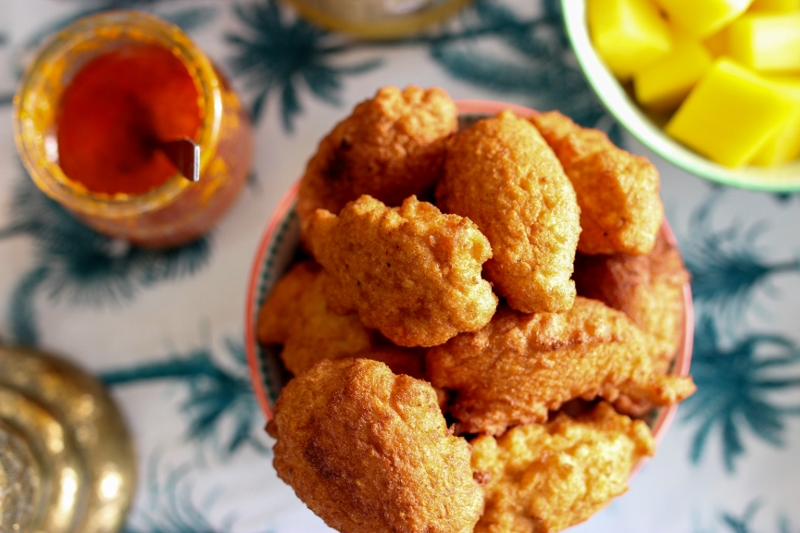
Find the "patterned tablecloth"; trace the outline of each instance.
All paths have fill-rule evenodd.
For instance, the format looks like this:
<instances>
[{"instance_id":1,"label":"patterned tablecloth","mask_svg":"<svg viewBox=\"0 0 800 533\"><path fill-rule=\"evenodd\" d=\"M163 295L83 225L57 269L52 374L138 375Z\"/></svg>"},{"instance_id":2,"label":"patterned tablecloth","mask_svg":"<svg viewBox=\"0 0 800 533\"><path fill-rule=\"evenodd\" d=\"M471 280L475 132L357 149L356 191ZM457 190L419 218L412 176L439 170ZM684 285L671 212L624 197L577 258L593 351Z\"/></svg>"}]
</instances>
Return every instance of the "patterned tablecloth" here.
<instances>
[{"instance_id":1,"label":"patterned tablecloth","mask_svg":"<svg viewBox=\"0 0 800 533\"><path fill-rule=\"evenodd\" d=\"M359 42L309 26L276 0L201 1L165 0L1 0L0 5L0 339L7 343L33 344L79 362L106 382L126 415L138 448L140 481L127 533L310 532L328 530L277 477L271 465L271 442L250 387L243 351L243 315L247 277L257 242L276 203L301 172L320 138L357 103L384 85L442 85L453 97L503 100L543 109L558 108L582 123L607 130L632 151L650 156L662 172L662 197L692 276L698 316L692 369L699 391L683 406L657 454L632 481L630 491L574 532L794 533L800 531L800 198L794 195L781 196L716 187L672 167L623 134L591 93L568 47L555 0L478 0L456 17L421 37L381 44ZM44 36L78 16L114 6L150 10L183 26L227 73L251 109L257 126L254 173L240 200L210 235L185 247L167 252L154 252L118 244L80 225L35 189L18 160L12 138L11 95L22 68Z\"/></svg>"}]
</instances>

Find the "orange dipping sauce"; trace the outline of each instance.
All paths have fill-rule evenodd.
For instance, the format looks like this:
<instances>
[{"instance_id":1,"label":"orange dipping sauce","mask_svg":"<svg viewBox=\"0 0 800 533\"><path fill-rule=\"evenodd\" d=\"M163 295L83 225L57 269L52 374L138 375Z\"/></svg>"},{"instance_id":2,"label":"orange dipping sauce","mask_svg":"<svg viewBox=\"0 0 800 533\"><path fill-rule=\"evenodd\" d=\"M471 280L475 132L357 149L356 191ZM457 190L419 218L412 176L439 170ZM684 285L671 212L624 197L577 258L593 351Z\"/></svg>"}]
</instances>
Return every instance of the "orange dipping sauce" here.
<instances>
[{"instance_id":1,"label":"orange dipping sauce","mask_svg":"<svg viewBox=\"0 0 800 533\"><path fill-rule=\"evenodd\" d=\"M198 91L192 78L183 63L166 48L148 44L132 44L126 47L98 56L81 68L66 88L61 99L57 127L59 166L70 179L82 184L92 193L140 195L160 186L177 173L177 169L159 148L159 143L186 137L196 140L202 118L198 100Z\"/></svg>"}]
</instances>

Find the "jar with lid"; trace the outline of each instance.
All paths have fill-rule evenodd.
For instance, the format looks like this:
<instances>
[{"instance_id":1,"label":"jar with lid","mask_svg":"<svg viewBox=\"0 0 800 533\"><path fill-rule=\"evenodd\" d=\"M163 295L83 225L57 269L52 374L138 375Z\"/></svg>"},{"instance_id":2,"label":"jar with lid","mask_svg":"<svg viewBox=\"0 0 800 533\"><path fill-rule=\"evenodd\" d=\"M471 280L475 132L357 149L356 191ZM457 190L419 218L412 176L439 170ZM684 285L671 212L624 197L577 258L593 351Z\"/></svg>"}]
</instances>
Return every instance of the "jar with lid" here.
<instances>
[{"instance_id":1,"label":"jar with lid","mask_svg":"<svg viewBox=\"0 0 800 533\"><path fill-rule=\"evenodd\" d=\"M142 12L118 10L82 18L58 33L42 48L25 73L14 99L14 136L21 159L36 185L80 220L100 232L142 246L159 248L179 245L200 237L233 203L246 180L252 158L253 135L249 118L237 95L199 47L177 27L157 17ZM184 132L200 146L200 180L194 183L181 176L158 149L159 142L172 140L159 138Z\"/></svg>"}]
</instances>

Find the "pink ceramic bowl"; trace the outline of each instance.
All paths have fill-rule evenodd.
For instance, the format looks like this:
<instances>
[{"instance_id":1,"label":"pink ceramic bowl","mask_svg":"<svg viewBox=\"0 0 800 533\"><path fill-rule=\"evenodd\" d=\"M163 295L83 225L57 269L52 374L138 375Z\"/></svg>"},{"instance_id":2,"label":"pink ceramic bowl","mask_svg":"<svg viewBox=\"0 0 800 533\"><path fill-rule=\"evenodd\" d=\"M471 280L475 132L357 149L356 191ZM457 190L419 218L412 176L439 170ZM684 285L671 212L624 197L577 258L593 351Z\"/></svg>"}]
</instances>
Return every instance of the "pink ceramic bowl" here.
<instances>
[{"instance_id":1,"label":"pink ceramic bowl","mask_svg":"<svg viewBox=\"0 0 800 533\"><path fill-rule=\"evenodd\" d=\"M256 339L257 321L259 310L274 285L294 260L299 246L299 222L294 210L298 188L297 182L279 202L263 234L253 264L248 285L245 314L245 347L251 373L252 386L267 420L272 420L272 408L287 377L277 354L259 345ZM694 317L690 287L688 283L684 286L684 315L683 338L673 368L673 374L688 375L692 351ZM466 122L471 118L480 118L493 115L505 109L511 109L521 116L530 116L538 112L521 106L499 102L473 101L456 101L462 119ZM648 421L657 443L662 439L677 410L677 406L655 410ZM668 242L675 245L676 241L665 219L661 230Z\"/></svg>"}]
</instances>

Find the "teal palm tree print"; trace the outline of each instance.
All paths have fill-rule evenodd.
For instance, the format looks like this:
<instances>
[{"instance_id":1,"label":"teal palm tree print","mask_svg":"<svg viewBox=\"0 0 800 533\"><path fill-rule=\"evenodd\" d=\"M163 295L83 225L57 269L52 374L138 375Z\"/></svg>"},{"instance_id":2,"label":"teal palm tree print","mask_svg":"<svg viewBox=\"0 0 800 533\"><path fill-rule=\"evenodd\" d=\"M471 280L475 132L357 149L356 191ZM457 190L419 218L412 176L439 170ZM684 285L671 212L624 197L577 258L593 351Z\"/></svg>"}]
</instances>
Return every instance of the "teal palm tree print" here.
<instances>
[{"instance_id":1,"label":"teal palm tree print","mask_svg":"<svg viewBox=\"0 0 800 533\"><path fill-rule=\"evenodd\" d=\"M784 336L756 333L734 336L728 332L737 331L746 311L751 307L756 289L769 290L769 280L781 273L800 273L800 261L769 262L763 259L756 244L757 239L765 230L765 225L756 223L744 228L737 222L723 229L715 229L712 224L713 214L725 195L717 189L691 216L692 235L682 243L681 249L686 265L692 274L692 293L698 314L691 371L697 386L697 392L684 403L683 421L697 425L689 456L695 464L701 460L710 437L716 431L720 436L725 467L728 472L735 471L736 460L745 453L745 435L750 434L775 446L784 446L783 436L787 417L800 414L800 405L788 405L780 401L781 393L800 390L800 348Z\"/></svg>"},{"instance_id":2,"label":"teal palm tree print","mask_svg":"<svg viewBox=\"0 0 800 533\"><path fill-rule=\"evenodd\" d=\"M187 480L187 475L193 469L188 465L175 469L169 469L164 480L159 480L157 460L151 460L148 471L148 507L156 511L138 513L124 529L122 533L216 533L214 529L192 500L192 486Z\"/></svg>"},{"instance_id":3,"label":"teal palm tree print","mask_svg":"<svg viewBox=\"0 0 800 533\"><path fill-rule=\"evenodd\" d=\"M732 533L751 533L750 523L755 515L759 507L759 501L754 501L745 510L741 517L737 517L729 513L724 513L722 516L722 520Z\"/></svg>"},{"instance_id":4,"label":"teal palm tree print","mask_svg":"<svg viewBox=\"0 0 800 533\"><path fill-rule=\"evenodd\" d=\"M233 530L234 517L228 517L218 526L214 526L194 502L194 489L189 475L194 471L192 465L187 464L177 467L164 467L160 464L160 458L156 457L149 461L146 483L147 487L145 507L149 510L136 513L123 530L123 533L221 533ZM215 498L212 493L203 503L204 508L213 507ZM272 533L270 530L263 533Z\"/></svg>"},{"instance_id":5,"label":"teal palm tree print","mask_svg":"<svg viewBox=\"0 0 800 533\"><path fill-rule=\"evenodd\" d=\"M185 384L188 388L188 397L180 409L190 421L186 439L192 442L208 443L219 456L228 458L247 445L267 455L272 451L262 443L264 421L247 375L247 366L244 348L239 342L227 339L225 343L228 354L227 359L234 363L240 373L233 373L217 364L209 349L199 349L187 354L171 356L162 361L102 372L96 375L112 388L140 382L159 380L170 380Z\"/></svg>"},{"instance_id":6,"label":"teal palm tree print","mask_svg":"<svg viewBox=\"0 0 800 533\"><path fill-rule=\"evenodd\" d=\"M347 48L331 42L341 39L300 19L288 21L275 0L267 0L248 6L234 6L236 15L247 27L249 35L229 34L226 39L238 52L230 61L230 68L234 76L245 77L245 88L255 91L256 96L251 106L251 115L257 122L271 93L280 94L281 115L284 127L288 131L293 130L293 120L302 110L299 96L301 83L317 97L333 105L340 104L338 93L341 88L340 77L369 71L380 65L380 60L370 60L346 66L335 66L330 60Z\"/></svg>"},{"instance_id":7,"label":"teal palm tree print","mask_svg":"<svg viewBox=\"0 0 800 533\"><path fill-rule=\"evenodd\" d=\"M727 511L719 514L719 520L724 528L724 533L756 533L756 531L764 531L754 529L752 522L761 506L761 502L758 499L749 504L740 514L735 514ZM797 533L791 527L789 520L786 516L782 515L777 519L777 533ZM696 533L716 533L716 530L704 530L696 530Z\"/></svg>"},{"instance_id":8,"label":"teal palm tree print","mask_svg":"<svg viewBox=\"0 0 800 533\"><path fill-rule=\"evenodd\" d=\"M270 95L278 93L284 129L292 132L294 119L302 112L301 87L305 86L315 97L333 105L339 105L339 94L344 76L362 73L382 65L379 57L341 67L343 54L356 50L378 53L389 48L427 46L434 60L451 75L466 82L503 94L519 96L528 100L530 105L546 109L560 109L582 124L607 130L617 143L621 143L620 130L593 94L581 72L569 58L572 53L562 27L561 14L556 0L546 0L544 14L534 18L521 17L495 0L478 0L463 12L454 22L419 36L379 43L359 41L327 32L299 19L289 19L276 0L261 0L246 6L235 6L236 14L247 27L247 35L229 34L226 39L237 50L229 63L233 76L244 78L246 88L256 94L251 109L254 120L258 120ZM508 49L508 53L500 54L481 51L480 42L500 39ZM522 56L523 62L510 62L505 56Z\"/></svg>"},{"instance_id":9,"label":"teal palm tree print","mask_svg":"<svg viewBox=\"0 0 800 533\"><path fill-rule=\"evenodd\" d=\"M695 211L690 220L691 235L681 243L682 255L692 275L692 291L698 318L696 328L691 372L698 387L697 392L686 401L682 412L684 422L697 425L689 457L695 464L701 460L710 436L717 430L720 436L724 463L727 472L734 472L737 459L745 454L745 435L750 434L776 447L784 446L784 433L787 417L800 415L800 405L788 405L780 400L781 396L800 389L800 348L785 336L754 333L743 335L739 333L744 314L752 305L757 289L769 293L771 279L780 274L800 272L799 259L777 262L764 260L756 244L766 226L757 223L745 228L738 222L716 230L712 224L715 211L725 193L718 189Z\"/></svg>"},{"instance_id":10,"label":"teal palm tree print","mask_svg":"<svg viewBox=\"0 0 800 533\"><path fill-rule=\"evenodd\" d=\"M750 302L755 288L766 287L769 278L782 273L800 273L800 258L782 262L767 262L760 258L756 246L756 239L766 228L761 224L755 224L746 230L735 224L723 230L715 230L712 226L713 214L724 193L716 192L693 214L690 223L692 234L681 243L682 254L688 268L692 274L692 292L695 303L732 323L739 318Z\"/></svg>"},{"instance_id":11,"label":"teal palm tree print","mask_svg":"<svg viewBox=\"0 0 800 533\"><path fill-rule=\"evenodd\" d=\"M700 317L696 331L691 373L697 385L697 393L684 402L682 409L682 422L697 425L689 455L694 463L699 462L712 432L716 429L720 435L725 468L730 472L735 471L735 460L745 452L743 433L748 430L752 435L778 447L784 445L783 435L787 417L800 415L800 405L785 405L779 402L781 393L788 390L800 391L800 349L790 340L778 335L750 334L742 339L722 339L712 318L705 314ZM726 340L731 347L725 349Z\"/></svg>"},{"instance_id":12,"label":"teal palm tree print","mask_svg":"<svg viewBox=\"0 0 800 533\"><path fill-rule=\"evenodd\" d=\"M35 247L36 264L18 283L12 294L8 311L13 340L20 344L35 345L39 338L35 304L37 296L44 293L49 300L56 302L65 299L74 304L99 306L118 305L135 297L138 291L158 283L192 275L204 267L210 258L211 246L209 238L201 238L187 245L169 250L154 250L133 246L98 233L79 222L58 204L39 191L30 179L26 177L19 181L10 209L10 224L0 230L0 240L23 235L32 239Z\"/></svg>"}]
</instances>

